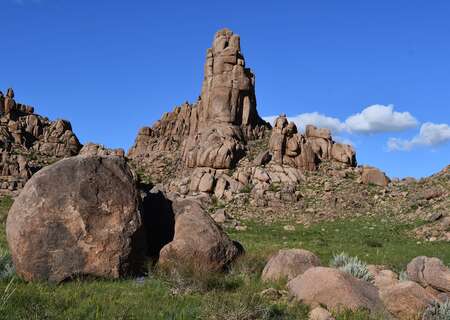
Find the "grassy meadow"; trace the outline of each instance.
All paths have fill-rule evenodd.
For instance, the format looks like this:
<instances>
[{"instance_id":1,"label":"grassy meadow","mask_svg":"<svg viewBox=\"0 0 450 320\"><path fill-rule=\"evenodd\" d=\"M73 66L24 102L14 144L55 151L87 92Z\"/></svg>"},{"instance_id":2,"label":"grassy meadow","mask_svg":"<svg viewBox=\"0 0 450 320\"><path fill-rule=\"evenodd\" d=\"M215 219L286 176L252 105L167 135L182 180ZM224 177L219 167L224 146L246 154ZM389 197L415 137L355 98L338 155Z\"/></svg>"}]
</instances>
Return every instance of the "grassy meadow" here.
<instances>
[{"instance_id":1,"label":"grassy meadow","mask_svg":"<svg viewBox=\"0 0 450 320\"><path fill-rule=\"evenodd\" d=\"M344 251L371 264L383 264L398 272L404 269L412 258L419 255L435 256L441 258L446 264L450 264L450 251L446 242L421 242L408 236L416 224L401 224L381 217L350 219L316 224L306 228L295 224L295 231L284 231L284 223L266 225L253 221L246 221L247 231L226 230L230 236L243 244L247 252L232 268L228 274L196 275L188 270L169 274L156 270L151 271L148 277L139 279L110 280L96 279L77 279L57 285L44 283L25 283L14 276L0 280L0 319L136 319L169 320L203 319L212 320L295 319L307 319L308 307L294 302L286 295L276 298L260 294L264 290L271 287L284 290L284 283L265 284L261 282L259 276L269 256L279 248L302 248L310 250L320 257L323 265L327 265L332 255ZM8 209L13 201L5 197L0 199L0 248L7 248L5 233L5 222ZM364 312L354 313L348 312L337 316L338 320L351 319L370 319Z\"/></svg>"}]
</instances>

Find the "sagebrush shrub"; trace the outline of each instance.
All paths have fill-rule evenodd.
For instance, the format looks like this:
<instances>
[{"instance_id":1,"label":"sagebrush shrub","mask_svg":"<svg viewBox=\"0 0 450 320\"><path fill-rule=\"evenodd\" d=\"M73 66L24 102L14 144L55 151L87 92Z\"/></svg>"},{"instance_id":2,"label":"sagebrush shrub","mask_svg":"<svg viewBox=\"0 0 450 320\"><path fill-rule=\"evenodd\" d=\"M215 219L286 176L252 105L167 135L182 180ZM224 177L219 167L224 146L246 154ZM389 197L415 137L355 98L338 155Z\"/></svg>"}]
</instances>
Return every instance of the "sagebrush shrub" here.
<instances>
[{"instance_id":1,"label":"sagebrush shrub","mask_svg":"<svg viewBox=\"0 0 450 320\"><path fill-rule=\"evenodd\" d=\"M9 253L6 249L0 248L0 280L7 278L9 278L13 276L15 271L14 268L12 261L11 255Z\"/></svg>"},{"instance_id":2,"label":"sagebrush shrub","mask_svg":"<svg viewBox=\"0 0 450 320\"><path fill-rule=\"evenodd\" d=\"M425 312L422 319L425 320L450 320L450 301L448 300L445 302L441 302L435 301L429 306L428 307Z\"/></svg>"},{"instance_id":3,"label":"sagebrush shrub","mask_svg":"<svg viewBox=\"0 0 450 320\"><path fill-rule=\"evenodd\" d=\"M343 252L337 255L334 255L330 263L330 266L350 274L357 278L367 281L373 281L373 275L369 272L367 264L359 259L358 257L352 257L347 255L347 254Z\"/></svg>"}]
</instances>

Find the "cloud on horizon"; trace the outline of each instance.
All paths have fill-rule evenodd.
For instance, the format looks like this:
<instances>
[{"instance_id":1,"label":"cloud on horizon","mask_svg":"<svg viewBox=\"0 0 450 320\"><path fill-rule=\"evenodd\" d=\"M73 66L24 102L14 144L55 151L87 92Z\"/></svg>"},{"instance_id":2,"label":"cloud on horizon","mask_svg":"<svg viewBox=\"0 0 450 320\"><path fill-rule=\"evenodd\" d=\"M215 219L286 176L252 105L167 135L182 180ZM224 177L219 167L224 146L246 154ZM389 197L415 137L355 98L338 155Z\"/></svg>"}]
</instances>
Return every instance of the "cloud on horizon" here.
<instances>
[{"instance_id":1,"label":"cloud on horizon","mask_svg":"<svg viewBox=\"0 0 450 320\"><path fill-rule=\"evenodd\" d=\"M409 112L396 112L393 105L385 105L375 104L366 108L359 113L349 116L344 122L336 118L327 116L317 112L300 114L292 117L288 117L289 120L294 122L301 131L304 131L306 125L310 124L324 128L329 128L333 134L342 133L373 134L387 132L398 132L417 127L419 123ZM273 123L277 116L266 116L265 120Z\"/></svg>"},{"instance_id":2,"label":"cloud on horizon","mask_svg":"<svg viewBox=\"0 0 450 320\"><path fill-rule=\"evenodd\" d=\"M438 124L427 122L421 125L419 134L412 138L408 140L396 138L390 138L387 143L388 149L390 151L409 151L415 148L420 147L433 147L441 145L450 142L450 126L447 124Z\"/></svg>"}]
</instances>

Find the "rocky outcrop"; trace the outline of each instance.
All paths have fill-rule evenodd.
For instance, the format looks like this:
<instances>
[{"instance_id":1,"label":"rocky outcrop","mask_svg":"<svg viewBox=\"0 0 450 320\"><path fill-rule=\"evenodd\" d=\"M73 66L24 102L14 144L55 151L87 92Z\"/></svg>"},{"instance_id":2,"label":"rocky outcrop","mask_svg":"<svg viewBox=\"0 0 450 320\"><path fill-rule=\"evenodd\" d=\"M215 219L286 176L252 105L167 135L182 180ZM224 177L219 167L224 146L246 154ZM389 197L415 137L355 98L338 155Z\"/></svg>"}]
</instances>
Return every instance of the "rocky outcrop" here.
<instances>
[{"instance_id":1,"label":"rocky outcrop","mask_svg":"<svg viewBox=\"0 0 450 320\"><path fill-rule=\"evenodd\" d=\"M125 153L123 149L122 148L112 149L106 147L100 144L92 143L85 143L79 152L79 155L86 155L95 156L93 155L102 156L112 156L125 157Z\"/></svg>"},{"instance_id":2,"label":"rocky outcrop","mask_svg":"<svg viewBox=\"0 0 450 320\"><path fill-rule=\"evenodd\" d=\"M215 271L221 271L226 267L243 252L242 246L230 239L214 221L201 207L196 201L188 200L175 199L172 204L173 211L175 216L175 230L173 240L162 248L160 252L159 259L159 265L173 267L179 266L192 267L198 272Z\"/></svg>"},{"instance_id":3,"label":"rocky outcrop","mask_svg":"<svg viewBox=\"0 0 450 320\"><path fill-rule=\"evenodd\" d=\"M261 278L264 281L276 281L284 279L288 280L288 281L302 274L310 268L320 266L320 259L315 255L307 250L299 249L283 249L285 250L280 250L274 255L270 259L266 265L262 273Z\"/></svg>"},{"instance_id":4,"label":"rocky outcrop","mask_svg":"<svg viewBox=\"0 0 450 320\"><path fill-rule=\"evenodd\" d=\"M333 141L329 129L319 129L311 125L307 125L304 136L298 132L295 123L288 121L285 115L281 115L275 121L269 143L269 148L273 156L273 161L281 165L285 165L308 170L315 170L320 162L328 160L332 160L346 164L350 166L356 166L356 158L354 149L349 145L340 144Z\"/></svg>"},{"instance_id":5,"label":"rocky outcrop","mask_svg":"<svg viewBox=\"0 0 450 320\"><path fill-rule=\"evenodd\" d=\"M366 309L376 313L382 312L384 308L379 296L378 291L371 283L358 279L342 271L335 269L319 267L309 269L301 275L295 278L288 283L288 289L297 301L310 305L311 307L322 306L326 306L328 310L338 311L348 309L355 310L362 309Z\"/></svg>"},{"instance_id":6,"label":"rocky outcrop","mask_svg":"<svg viewBox=\"0 0 450 320\"><path fill-rule=\"evenodd\" d=\"M174 157L166 152L177 152L176 157L182 158L183 165L189 168L202 167L207 167L215 169L226 169L234 167L239 159L245 154L245 146L247 141L262 137L271 126L259 117L256 108L255 81L253 73L245 65L245 60L241 52L239 36L228 30L224 29L216 33L212 47L207 52L201 96L197 102L193 105L186 103L169 113L164 114L161 120L157 121L152 128L146 127L141 129L135 142L127 155L136 162L140 161L148 162L157 157L166 156L170 160L175 161Z\"/></svg>"},{"instance_id":7,"label":"rocky outcrop","mask_svg":"<svg viewBox=\"0 0 450 320\"><path fill-rule=\"evenodd\" d=\"M79 275L89 275L112 278L117 278L134 270L139 264L145 253L145 246L142 246L142 224L139 209L139 195L135 185L135 177L123 158L115 157L78 156L62 160L41 170L30 179L14 203L8 215L6 226L7 239L17 274L27 281L45 280L57 282Z\"/></svg>"},{"instance_id":8,"label":"rocky outcrop","mask_svg":"<svg viewBox=\"0 0 450 320\"><path fill-rule=\"evenodd\" d=\"M34 113L34 108L30 106L24 105L16 102L14 91L10 88L5 96L0 91L0 152L2 152L2 161L0 165L1 174L0 179L0 191L21 189L30 176L45 165L54 162L59 159L78 154L81 145L72 130L70 122L63 120L50 121L46 118Z\"/></svg>"}]
</instances>

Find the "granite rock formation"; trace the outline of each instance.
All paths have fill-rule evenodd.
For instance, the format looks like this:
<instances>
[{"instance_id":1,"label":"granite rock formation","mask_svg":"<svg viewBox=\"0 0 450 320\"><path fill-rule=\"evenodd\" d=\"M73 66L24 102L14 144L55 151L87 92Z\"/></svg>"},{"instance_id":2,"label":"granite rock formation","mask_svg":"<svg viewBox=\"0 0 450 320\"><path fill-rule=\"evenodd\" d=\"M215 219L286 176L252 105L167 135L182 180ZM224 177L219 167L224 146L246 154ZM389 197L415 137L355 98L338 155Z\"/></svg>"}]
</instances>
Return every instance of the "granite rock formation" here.
<instances>
[{"instance_id":1,"label":"granite rock formation","mask_svg":"<svg viewBox=\"0 0 450 320\"><path fill-rule=\"evenodd\" d=\"M312 125L307 125L304 135L298 133L296 125L292 122L288 122L286 116L282 115L275 120L275 124L269 142L269 148L273 155L273 160L277 163L281 165L285 164L296 168L300 168L308 170L315 170L320 162L328 160L337 161L352 166L356 166L356 155L354 150L350 145L340 144L333 141L329 129L319 129Z\"/></svg>"},{"instance_id":2,"label":"granite rock formation","mask_svg":"<svg viewBox=\"0 0 450 320\"><path fill-rule=\"evenodd\" d=\"M140 130L134 145L129 151L128 156L137 162L150 162L169 153L177 152L176 157L182 159L182 164L188 168L205 167L217 169L226 169L234 167L239 159L245 154L245 146L247 141L263 137L265 132L270 128L269 124L260 118L256 109L255 80L254 74L245 65L245 61L240 49L240 37L225 29L216 33L213 43L212 48L208 49L201 95L198 101L193 105L186 103L169 113L164 114L161 120L156 122L152 128L145 127Z\"/></svg>"},{"instance_id":3,"label":"granite rock formation","mask_svg":"<svg viewBox=\"0 0 450 320\"><path fill-rule=\"evenodd\" d=\"M6 229L7 237L17 274L27 281L45 280L57 282L79 275L89 275L113 278L117 278L133 270L146 252L139 239L143 229L139 208L140 200L134 175L124 159L117 157L77 156L62 160L41 170L30 179L14 203L8 215ZM138 254L139 247L143 253Z\"/></svg>"},{"instance_id":4,"label":"granite rock formation","mask_svg":"<svg viewBox=\"0 0 450 320\"><path fill-rule=\"evenodd\" d=\"M1 175L0 180L0 191L3 192L11 191L22 188L24 184L31 175L45 165L53 162L62 158L75 155L79 152L81 145L72 130L70 122L63 120L50 121L50 120L34 113L33 107L16 102L14 91L10 87L7 91L6 96L0 91L0 151L2 155L0 166Z\"/></svg>"}]
</instances>

